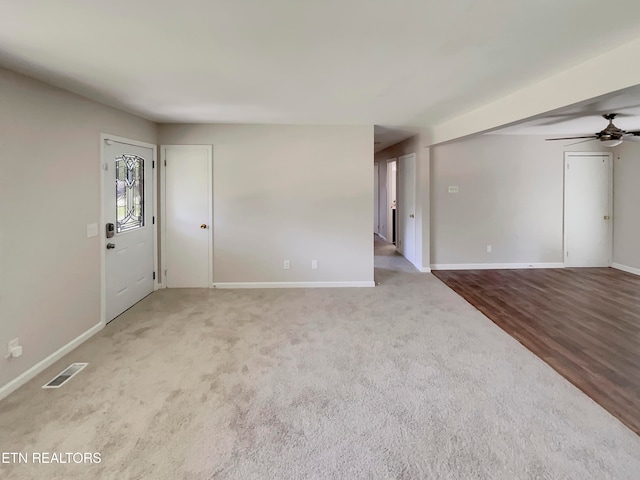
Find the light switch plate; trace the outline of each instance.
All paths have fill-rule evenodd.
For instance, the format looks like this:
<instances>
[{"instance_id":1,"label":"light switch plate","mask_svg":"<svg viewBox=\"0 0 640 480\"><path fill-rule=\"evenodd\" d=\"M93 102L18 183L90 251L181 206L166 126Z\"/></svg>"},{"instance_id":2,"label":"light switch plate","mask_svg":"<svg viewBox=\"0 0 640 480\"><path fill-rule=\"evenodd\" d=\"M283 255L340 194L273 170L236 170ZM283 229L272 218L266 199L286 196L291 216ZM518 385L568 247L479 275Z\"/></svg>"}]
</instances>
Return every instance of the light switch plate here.
<instances>
[{"instance_id":1,"label":"light switch plate","mask_svg":"<svg viewBox=\"0 0 640 480\"><path fill-rule=\"evenodd\" d=\"M459 186L449 186L448 188L448 192L451 193L458 193L459 191Z\"/></svg>"},{"instance_id":2,"label":"light switch plate","mask_svg":"<svg viewBox=\"0 0 640 480\"><path fill-rule=\"evenodd\" d=\"M94 237L98 235L98 227L97 223L93 223L91 224L87 224L86 230L88 239L89 238Z\"/></svg>"}]
</instances>

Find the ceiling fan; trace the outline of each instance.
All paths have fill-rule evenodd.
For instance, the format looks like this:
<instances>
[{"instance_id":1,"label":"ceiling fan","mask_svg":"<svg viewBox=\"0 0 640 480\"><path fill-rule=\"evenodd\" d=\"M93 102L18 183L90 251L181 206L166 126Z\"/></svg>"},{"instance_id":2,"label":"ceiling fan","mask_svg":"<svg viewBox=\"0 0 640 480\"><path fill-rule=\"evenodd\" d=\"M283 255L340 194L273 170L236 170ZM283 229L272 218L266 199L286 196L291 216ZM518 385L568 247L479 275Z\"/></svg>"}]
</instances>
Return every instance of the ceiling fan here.
<instances>
[{"instance_id":1,"label":"ceiling fan","mask_svg":"<svg viewBox=\"0 0 640 480\"><path fill-rule=\"evenodd\" d=\"M625 131L617 127L612 123L618 114L614 113L601 115L610 122L607 127L601 131L594 134L595 135L584 136L568 137L545 139L549 141L577 139L587 139L580 142L569 144L573 145L594 140L600 140L601 144L608 147L614 147L621 144L625 140L640 141L640 131Z\"/></svg>"}]
</instances>

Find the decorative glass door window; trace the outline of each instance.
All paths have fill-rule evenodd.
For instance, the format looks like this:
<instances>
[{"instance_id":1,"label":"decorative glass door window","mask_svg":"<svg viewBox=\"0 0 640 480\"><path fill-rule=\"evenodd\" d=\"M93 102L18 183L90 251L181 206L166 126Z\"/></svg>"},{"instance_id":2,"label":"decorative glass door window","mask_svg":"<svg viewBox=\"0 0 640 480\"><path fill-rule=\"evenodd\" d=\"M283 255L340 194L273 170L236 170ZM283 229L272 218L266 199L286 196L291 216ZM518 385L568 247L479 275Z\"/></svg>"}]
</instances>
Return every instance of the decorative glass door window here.
<instances>
[{"instance_id":1,"label":"decorative glass door window","mask_svg":"<svg viewBox=\"0 0 640 480\"><path fill-rule=\"evenodd\" d=\"M116 233L121 233L134 229L144 227L145 222L144 217L144 159L136 155L125 154L116 159Z\"/></svg>"}]
</instances>

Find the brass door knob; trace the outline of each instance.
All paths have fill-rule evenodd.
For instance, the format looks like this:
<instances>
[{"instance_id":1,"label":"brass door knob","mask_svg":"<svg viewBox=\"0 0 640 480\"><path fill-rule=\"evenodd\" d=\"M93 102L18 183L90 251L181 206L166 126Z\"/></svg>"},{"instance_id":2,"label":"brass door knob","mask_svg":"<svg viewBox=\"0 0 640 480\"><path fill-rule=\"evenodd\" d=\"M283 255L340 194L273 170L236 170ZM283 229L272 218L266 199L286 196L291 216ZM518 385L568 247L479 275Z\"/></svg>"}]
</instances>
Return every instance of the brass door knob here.
<instances>
[{"instance_id":1,"label":"brass door knob","mask_svg":"<svg viewBox=\"0 0 640 480\"><path fill-rule=\"evenodd\" d=\"M415 218L415 215L414 214L410 214L409 217L411 218Z\"/></svg>"},{"instance_id":2,"label":"brass door knob","mask_svg":"<svg viewBox=\"0 0 640 480\"><path fill-rule=\"evenodd\" d=\"M202 229L206 229L207 227L207 225L205 224L201 224L200 228Z\"/></svg>"},{"instance_id":3,"label":"brass door knob","mask_svg":"<svg viewBox=\"0 0 640 480\"><path fill-rule=\"evenodd\" d=\"M106 248L109 249L115 249L116 245L112 243L107 243Z\"/></svg>"},{"instance_id":4,"label":"brass door knob","mask_svg":"<svg viewBox=\"0 0 640 480\"><path fill-rule=\"evenodd\" d=\"M610 218L610 216L609 215L605 215L604 218L605 220L609 220Z\"/></svg>"}]
</instances>

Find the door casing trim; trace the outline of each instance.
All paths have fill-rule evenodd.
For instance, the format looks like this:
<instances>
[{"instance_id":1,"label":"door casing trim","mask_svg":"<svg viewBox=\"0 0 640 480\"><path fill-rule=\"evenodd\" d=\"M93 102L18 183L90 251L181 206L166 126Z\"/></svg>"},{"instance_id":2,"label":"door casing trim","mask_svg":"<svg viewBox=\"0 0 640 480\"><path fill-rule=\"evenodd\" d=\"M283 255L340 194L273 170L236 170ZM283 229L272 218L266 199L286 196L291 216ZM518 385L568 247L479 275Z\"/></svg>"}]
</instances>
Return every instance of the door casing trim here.
<instances>
[{"instance_id":1,"label":"door casing trim","mask_svg":"<svg viewBox=\"0 0 640 480\"><path fill-rule=\"evenodd\" d=\"M104 197L104 184L105 144L105 140L111 140L115 142L152 149L152 160L155 164L156 168L152 168L152 198L153 216L156 220L153 224L153 246L154 270L156 273L156 278L154 281L154 291L160 288L158 280L158 233L157 229L158 223L157 180L157 171L159 167L157 163L157 145L108 134L100 133L99 178L100 220L98 231L98 235L100 239L100 290L101 294L100 321L101 325L106 325L106 242L104 231L105 226Z\"/></svg>"}]
</instances>

